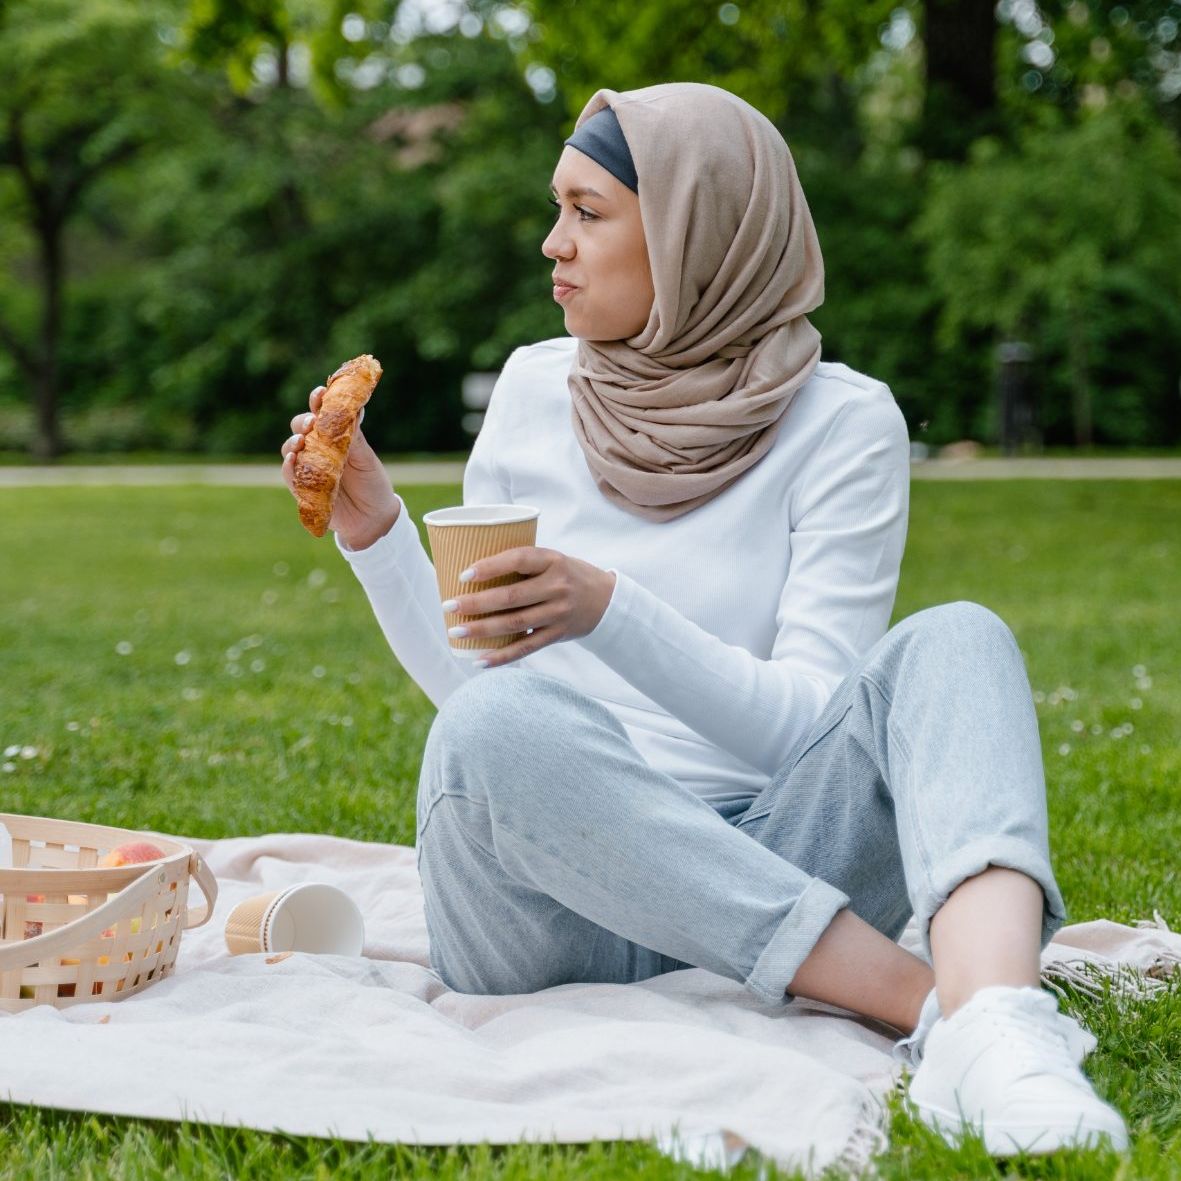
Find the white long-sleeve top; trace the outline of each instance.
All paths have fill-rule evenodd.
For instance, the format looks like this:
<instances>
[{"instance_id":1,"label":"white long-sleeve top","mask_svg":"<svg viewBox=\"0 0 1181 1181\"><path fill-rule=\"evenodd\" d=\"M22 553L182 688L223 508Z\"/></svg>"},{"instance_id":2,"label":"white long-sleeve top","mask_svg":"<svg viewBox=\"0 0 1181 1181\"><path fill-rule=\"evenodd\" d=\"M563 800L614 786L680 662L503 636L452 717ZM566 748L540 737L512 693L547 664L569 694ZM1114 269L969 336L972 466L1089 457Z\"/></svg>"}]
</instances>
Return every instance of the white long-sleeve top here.
<instances>
[{"instance_id":1,"label":"white long-sleeve top","mask_svg":"<svg viewBox=\"0 0 1181 1181\"><path fill-rule=\"evenodd\" d=\"M904 419L887 386L837 363L822 363L788 406L771 451L728 489L678 519L654 523L619 508L599 493L573 430L567 380L578 341L559 338L518 349L508 360L495 386L463 477L463 504L516 503L539 507L537 543L616 573L615 589L601 621L588 636L550 645L503 668L482 670L451 654L433 565L404 504L390 533L362 551L341 549L365 590L396 658L437 707L469 676L498 676L514 665L552 675L599 700L617 716L645 760L711 802L755 795L799 748L838 683L889 627L905 540L909 497L909 439Z\"/></svg>"}]
</instances>

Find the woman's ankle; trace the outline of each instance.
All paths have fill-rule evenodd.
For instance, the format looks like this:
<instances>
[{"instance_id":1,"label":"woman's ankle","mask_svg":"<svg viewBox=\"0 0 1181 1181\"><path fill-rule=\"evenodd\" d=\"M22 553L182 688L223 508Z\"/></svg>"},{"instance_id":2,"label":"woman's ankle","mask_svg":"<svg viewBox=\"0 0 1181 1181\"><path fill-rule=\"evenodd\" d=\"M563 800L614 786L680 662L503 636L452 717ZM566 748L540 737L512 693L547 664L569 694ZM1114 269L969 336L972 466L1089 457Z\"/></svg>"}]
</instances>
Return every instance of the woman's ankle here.
<instances>
[{"instance_id":1,"label":"woman's ankle","mask_svg":"<svg viewBox=\"0 0 1181 1181\"><path fill-rule=\"evenodd\" d=\"M1040 972L1040 943L1043 897L1042 888L1027 875L994 866L960 884L930 922L930 944L937 977L937 993L943 1016L950 1016L982 988L997 985L1013 987L1038 987Z\"/></svg>"},{"instance_id":2,"label":"woman's ankle","mask_svg":"<svg viewBox=\"0 0 1181 1181\"><path fill-rule=\"evenodd\" d=\"M790 994L821 1001L882 1021L904 1033L914 1032L925 998L934 986L934 974L929 966L846 909L838 913L798 970L789 987Z\"/></svg>"}]
</instances>

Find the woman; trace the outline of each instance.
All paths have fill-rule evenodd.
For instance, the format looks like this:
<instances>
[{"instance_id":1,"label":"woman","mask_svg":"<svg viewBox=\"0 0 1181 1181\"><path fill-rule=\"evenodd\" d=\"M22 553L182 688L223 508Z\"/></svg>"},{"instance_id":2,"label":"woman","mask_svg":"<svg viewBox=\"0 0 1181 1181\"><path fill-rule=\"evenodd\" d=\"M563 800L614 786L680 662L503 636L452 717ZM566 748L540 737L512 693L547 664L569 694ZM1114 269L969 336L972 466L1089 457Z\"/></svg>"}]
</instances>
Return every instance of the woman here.
<instances>
[{"instance_id":1,"label":"woman","mask_svg":"<svg viewBox=\"0 0 1181 1181\"><path fill-rule=\"evenodd\" d=\"M809 996L886 1022L906 1034L897 1053L916 1068L909 1091L922 1118L953 1140L967 1119L997 1154L1127 1140L1122 1118L1096 1096L1078 1066L1094 1041L1039 988L1039 951L1066 917L1048 859L1045 792L1036 719L1021 655L1007 626L982 606L957 602L917 613L887 632L905 539L909 468L907 429L887 386L820 358L820 337L806 317L824 298L821 251L788 148L774 126L740 99L709 85L669 84L591 98L552 176L556 222L543 245L569 336L515 351L502 371L464 476L464 502L539 505L538 544L477 562L474 585L516 571L525 579L439 605L433 567L371 448L357 432L331 525L401 663L440 708L426 746L418 797L418 853L434 967L449 987L476 993L527 992L570 981L632 981L695 965L740 981L769 1005ZM477 667L450 654L441 611L483 616L467 625L471 637L529 633ZM319 407L320 387L283 448L285 478ZM914 913L927 959L905 952L894 941Z\"/></svg>"}]
</instances>

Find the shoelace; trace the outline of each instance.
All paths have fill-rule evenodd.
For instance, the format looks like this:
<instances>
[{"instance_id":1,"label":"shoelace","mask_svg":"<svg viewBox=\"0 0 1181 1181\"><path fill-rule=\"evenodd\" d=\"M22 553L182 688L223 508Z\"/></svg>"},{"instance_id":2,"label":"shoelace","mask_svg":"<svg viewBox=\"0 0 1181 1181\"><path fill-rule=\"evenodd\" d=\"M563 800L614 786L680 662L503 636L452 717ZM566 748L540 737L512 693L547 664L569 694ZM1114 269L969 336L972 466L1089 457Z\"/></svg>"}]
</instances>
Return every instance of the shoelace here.
<instances>
[{"instance_id":1,"label":"shoelace","mask_svg":"<svg viewBox=\"0 0 1181 1181\"><path fill-rule=\"evenodd\" d=\"M1052 1007L1055 1026L1065 1041L1068 1053L1075 1064L1080 1066L1085 1058L1097 1045L1096 1037L1071 1016L1057 1009L1056 1003L1046 995L1045 1000L1039 999L1031 1002L1049 1015ZM912 1034L897 1041L892 1048L892 1059L916 1069L921 1063L928 1034L941 1015L933 989L924 1006L918 1027ZM1009 1014L1015 1011L1009 1006L993 1005L989 1008Z\"/></svg>"},{"instance_id":2,"label":"shoelace","mask_svg":"<svg viewBox=\"0 0 1181 1181\"><path fill-rule=\"evenodd\" d=\"M1006 1050L1020 1066L1036 1068L1040 1072L1048 1066L1060 1068L1068 1078L1082 1061L1082 1038L1077 1036L1085 1033L1074 1019L1061 1013L1049 996L1029 1001L1028 1006L989 1004L982 1006L982 1011L992 1013L996 1018L997 1040L1004 1040ZM1093 1041L1092 1035L1084 1034Z\"/></svg>"}]
</instances>

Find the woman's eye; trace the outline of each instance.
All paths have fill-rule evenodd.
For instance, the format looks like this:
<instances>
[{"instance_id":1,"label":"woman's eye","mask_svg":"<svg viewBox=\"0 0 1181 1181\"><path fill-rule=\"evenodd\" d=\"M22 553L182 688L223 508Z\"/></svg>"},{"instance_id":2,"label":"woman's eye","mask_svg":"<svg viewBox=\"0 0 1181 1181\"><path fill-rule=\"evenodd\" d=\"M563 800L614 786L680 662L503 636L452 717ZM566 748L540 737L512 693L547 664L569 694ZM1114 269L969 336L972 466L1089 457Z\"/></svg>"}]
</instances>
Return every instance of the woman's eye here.
<instances>
[{"instance_id":1,"label":"woman's eye","mask_svg":"<svg viewBox=\"0 0 1181 1181\"><path fill-rule=\"evenodd\" d=\"M581 207L575 206L580 221L585 222L598 219L598 215L587 209ZM557 199L551 196L548 201L560 215L561 209L561 204Z\"/></svg>"}]
</instances>

